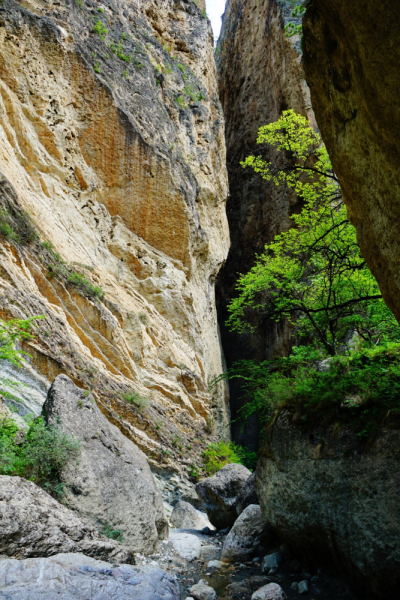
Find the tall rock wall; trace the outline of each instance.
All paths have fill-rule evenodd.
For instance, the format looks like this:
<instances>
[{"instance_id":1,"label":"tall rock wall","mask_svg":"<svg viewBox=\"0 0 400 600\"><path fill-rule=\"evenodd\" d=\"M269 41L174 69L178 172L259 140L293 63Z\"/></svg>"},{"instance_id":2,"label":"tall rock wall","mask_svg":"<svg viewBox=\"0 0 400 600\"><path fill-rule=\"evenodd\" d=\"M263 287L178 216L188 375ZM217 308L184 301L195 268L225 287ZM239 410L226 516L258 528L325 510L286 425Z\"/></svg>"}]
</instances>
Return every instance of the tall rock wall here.
<instances>
[{"instance_id":1,"label":"tall rock wall","mask_svg":"<svg viewBox=\"0 0 400 600\"><path fill-rule=\"evenodd\" d=\"M386 302L400 321L400 176L399 171L400 143L399 78L400 50L399 43L400 3L384 0L378 4L372 0L310 0L304 20L304 61L307 80L310 87L317 120L342 188L350 219L356 228L358 241L364 258L377 279Z\"/></svg>"},{"instance_id":2,"label":"tall rock wall","mask_svg":"<svg viewBox=\"0 0 400 600\"><path fill-rule=\"evenodd\" d=\"M187 476L212 432L227 436L229 409L224 384L208 393L208 382L222 371L213 285L230 246L225 209L227 193L223 115L218 98L211 27L203 12L205 3L188 0L111 0L5 1L0 4L0 229L0 307L3 318L44 315L26 349L30 354L25 368L17 371L4 364L7 374L27 384L15 393L21 399L14 403L20 413L39 412L51 380L60 373L68 374L77 384L92 390L105 415L148 454L154 468L179 482ZM30 235L31 221L40 237ZM104 290L95 293L85 281Z\"/></svg>"},{"instance_id":3,"label":"tall rock wall","mask_svg":"<svg viewBox=\"0 0 400 600\"><path fill-rule=\"evenodd\" d=\"M285 23L296 21L292 16L293 7L290 2L274 0L227 0L221 35L216 49L220 97L226 122L227 165L229 176L230 196L226 207L232 240L228 259L218 278L217 287L217 300L224 352L229 367L237 359L248 358L264 359L288 352L290 335L286 329L278 329L276 325L260 322L254 334L235 335L229 332L224 324L228 316L226 306L234 294L238 274L247 272L254 263L255 257L276 234L290 227L290 215L297 209L295 196L263 180L248 170L244 171L239 162L258 150L256 142L258 127L278 119L283 110L292 109L308 118L314 123L310 100L301 65L300 36L285 36ZM233 425L233 437L247 444L257 441L256 422L249 423L243 428L242 422ZM239 388L233 383L231 387L231 405L234 418L241 405Z\"/></svg>"}]
</instances>

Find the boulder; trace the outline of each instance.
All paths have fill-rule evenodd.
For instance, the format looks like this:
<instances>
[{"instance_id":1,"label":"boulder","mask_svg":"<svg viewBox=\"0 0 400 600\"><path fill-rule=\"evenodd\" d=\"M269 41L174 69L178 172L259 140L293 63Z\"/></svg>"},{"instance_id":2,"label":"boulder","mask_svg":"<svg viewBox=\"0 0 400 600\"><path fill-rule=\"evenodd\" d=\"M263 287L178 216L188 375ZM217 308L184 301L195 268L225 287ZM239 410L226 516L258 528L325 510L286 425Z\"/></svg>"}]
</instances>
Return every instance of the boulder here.
<instances>
[{"instance_id":1,"label":"boulder","mask_svg":"<svg viewBox=\"0 0 400 600\"><path fill-rule=\"evenodd\" d=\"M189 592L194 599L195 600L217 600L217 595L214 589L207 584L209 583L205 580L200 580L196 585L192 586L189 590Z\"/></svg>"},{"instance_id":2,"label":"boulder","mask_svg":"<svg viewBox=\"0 0 400 600\"><path fill-rule=\"evenodd\" d=\"M306 580L302 580L302 581L298 583L297 589L298 593L302 595L305 594L309 593L309 582Z\"/></svg>"},{"instance_id":3,"label":"boulder","mask_svg":"<svg viewBox=\"0 0 400 600\"><path fill-rule=\"evenodd\" d=\"M257 470L256 485L263 515L279 537L287 543L299 559L316 568L323 567L334 570L363 596L371 596L384 600L398 599L400 582L400 430L396 421L380 426L371 440L363 441L353 424L343 425L338 432L334 420L315 423L305 428L303 419L294 420L292 415L283 411L275 421L266 439Z\"/></svg>"},{"instance_id":4,"label":"boulder","mask_svg":"<svg viewBox=\"0 0 400 600\"><path fill-rule=\"evenodd\" d=\"M263 573L276 572L276 571L282 563L284 559L283 553L279 552L274 552L264 557L261 564L261 569Z\"/></svg>"},{"instance_id":5,"label":"boulder","mask_svg":"<svg viewBox=\"0 0 400 600\"><path fill-rule=\"evenodd\" d=\"M201 544L199 539L197 536L183 532L177 532L171 531L169 539L177 553L183 558L189 561L195 560L199 558L201 553Z\"/></svg>"},{"instance_id":6,"label":"boulder","mask_svg":"<svg viewBox=\"0 0 400 600\"><path fill-rule=\"evenodd\" d=\"M46 558L31 558L22 560L8 559L0 561L0 598L10 600L70 600L86 600L90 597L99 600L154 600L158 598L165 600L179 600L179 589L175 578L158 568L151 566L140 567L127 565L115 566L108 562L98 561L81 554L65 553Z\"/></svg>"},{"instance_id":7,"label":"boulder","mask_svg":"<svg viewBox=\"0 0 400 600\"><path fill-rule=\"evenodd\" d=\"M249 560L266 552L274 544L275 536L272 531L265 521L261 512L260 506L256 505L248 505L237 519L225 540L222 551L221 560L228 562L244 562Z\"/></svg>"},{"instance_id":8,"label":"boulder","mask_svg":"<svg viewBox=\"0 0 400 600\"><path fill-rule=\"evenodd\" d=\"M192 505L190 503L183 501L178 502L173 510L170 520L175 527L182 529L192 529L201 530L206 527L213 529L213 527L206 514L198 510Z\"/></svg>"},{"instance_id":9,"label":"boulder","mask_svg":"<svg viewBox=\"0 0 400 600\"><path fill-rule=\"evenodd\" d=\"M18 559L26 559L32 557L47 557L60 553L81 553L94 558L115 562L134 563L134 556L132 550L115 541L102 536L96 529L83 522L79 516L58 502L38 486L20 477L0 476L0 555L6 556Z\"/></svg>"},{"instance_id":10,"label":"boulder","mask_svg":"<svg viewBox=\"0 0 400 600\"><path fill-rule=\"evenodd\" d=\"M277 583L271 583L264 586L258 590L252 595L251 600L284 600L287 598L283 590Z\"/></svg>"},{"instance_id":11,"label":"boulder","mask_svg":"<svg viewBox=\"0 0 400 600\"><path fill-rule=\"evenodd\" d=\"M239 494L237 498L236 505L236 511L238 516L242 513L245 508L250 505L258 505L259 503L257 495L255 488L255 479L256 473L252 473L244 485Z\"/></svg>"},{"instance_id":12,"label":"boulder","mask_svg":"<svg viewBox=\"0 0 400 600\"><path fill-rule=\"evenodd\" d=\"M208 516L211 522L216 528L221 529L232 526L237 517L236 506L237 497L245 484L251 473L246 467L238 464L229 464L220 469L214 476L205 479L196 485L196 492L203 502L205 508Z\"/></svg>"},{"instance_id":13,"label":"boulder","mask_svg":"<svg viewBox=\"0 0 400 600\"><path fill-rule=\"evenodd\" d=\"M59 375L50 387L43 411L49 424L57 424L62 430L80 440L82 448L79 464L70 464L61 472L61 480L66 485L64 499L66 505L80 515L84 521L100 529L107 526L122 531L124 542L138 552L150 553L156 550L158 538L165 539L168 535L168 524L165 514L161 495L156 485L145 456L132 441L127 438L103 416L92 397L81 390L66 375Z\"/></svg>"}]
</instances>

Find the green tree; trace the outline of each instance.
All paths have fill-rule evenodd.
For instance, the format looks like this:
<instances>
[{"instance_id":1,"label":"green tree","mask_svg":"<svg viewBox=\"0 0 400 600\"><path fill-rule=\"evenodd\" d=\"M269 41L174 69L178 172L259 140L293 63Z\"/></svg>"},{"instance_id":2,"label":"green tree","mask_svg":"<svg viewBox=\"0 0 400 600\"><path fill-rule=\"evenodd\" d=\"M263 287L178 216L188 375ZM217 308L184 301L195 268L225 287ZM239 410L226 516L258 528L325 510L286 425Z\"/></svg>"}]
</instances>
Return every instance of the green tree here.
<instances>
[{"instance_id":1,"label":"green tree","mask_svg":"<svg viewBox=\"0 0 400 600\"><path fill-rule=\"evenodd\" d=\"M255 265L247 274L241 275L237 283L238 297L232 300L228 308L230 314L228 325L238 331L255 328L260 320L269 319L279 321L285 318L292 322L298 335L334 356L355 332L368 345L378 344L385 339L400 339L400 329L383 300L377 283L364 261L357 244L355 230L349 222L339 186L327 152L318 133L313 130L306 119L290 110L284 112L278 121L259 128L257 144L266 144L285 154L287 165L283 168L276 163L268 162L261 156L248 156L241 166L252 168L266 180L272 181L278 186L293 188L303 205L301 212L292 216L293 228L276 236L272 243L266 245L264 253L258 257Z\"/></svg>"}]
</instances>

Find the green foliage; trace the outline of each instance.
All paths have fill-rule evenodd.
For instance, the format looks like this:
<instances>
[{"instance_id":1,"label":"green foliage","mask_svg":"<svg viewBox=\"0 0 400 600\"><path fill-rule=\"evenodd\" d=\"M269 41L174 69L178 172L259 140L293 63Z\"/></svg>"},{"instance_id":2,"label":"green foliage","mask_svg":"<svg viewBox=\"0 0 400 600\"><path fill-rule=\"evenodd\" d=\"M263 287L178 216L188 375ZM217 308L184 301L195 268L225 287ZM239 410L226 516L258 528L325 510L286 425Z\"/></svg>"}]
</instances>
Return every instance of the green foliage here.
<instances>
[{"instance_id":1,"label":"green foliage","mask_svg":"<svg viewBox=\"0 0 400 600\"><path fill-rule=\"evenodd\" d=\"M2 205L0 208L0 235L1 235L10 241L22 245L26 245L37 240L38 236L33 221L27 212L14 205ZM0 184L3 183L1 180Z\"/></svg>"},{"instance_id":2,"label":"green foliage","mask_svg":"<svg viewBox=\"0 0 400 600\"><path fill-rule=\"evenodd\" d=\"M124 541L122 530L114 529L108 524L104 523L102 528L100 532L102 535L110 539L112 539L117 541L123 543Z\"/></svg>"},{"instance_id":3,"label":"green foliage","mask_svg":"<svg viewBox=\"0 0 400 600\"><path fill-rule=\"evenodd\" d=\"M18 341L31 339L33 337L32 333L32 329L36 321L45 318L42 316L35 316L24 320L16 319L12 319L6 322L0 318L0 360L6 360L17 366L21 366L21 364L23 357L28 355L25 352L15 349L15 345Z\"/></svg>"},{"instance_id":4,"label":"green foliage","mask_svg":"<svg viewBox=\"0 0 400 600\"><path fill-rule=\"evenodd\" d=\"M96 73L101 73L100 63L99 62L95 62L97 63L94 63L93 68Z\"/></svg>"},{"instance_id":5,"label":"green foliage","mask_svg":"<svg viewBox=\"0 0 400 600\"><path fill-rule=\"evenodd\" d=\"M346 422L354 427L360 438L369 438L383 419L400 413L400 343L390 343L383 346L354 351L346 355L339 355L324 360L324 355L310 347L295 347L291 356L261 363L253 361L240 361L233 366L224 377L241 379L244 391L249 401L242 409L240 419L246 419L255 413L264 421L273 418L275 411L285 408L303 416L302 420L332 418L338 423Z\"/></svg>"},{"instance_id":6,"label":"green foliage","mask_svg":"<svg viewBox=\"0 0 400 600\"><path fill-rule=\"evenodd\" d=\"M141 312L138 315L139 320L145 325L147 325L149 321L148 318L148 317L145 313Z\"/></svg>"},{"instance_id":7,"label":"green foliage","mask_svg":"<svg viewBox=\"0 0 400 600\"><path fill-rule=\"evenodd\" d=\"M52 243L45 240L40 246L47 252L47 270L48 276L56 278L76 288L78 292L85 296L94 300L102 300L104 297L104 292L100 286L93 285L85 276L75 270L63 260L60 254L56 252ZM92 272L93 268L86 265L80 265L82 266ZM80 264L75 262L74 264Z\"/></svg>"},{"instance_id":8,"label":"green foliage","mask_svg":"<svg viewBox=\"0 0 400 600\"><path fill-rule=\"evenodd\" d=\"M183 97L181 96L177 96L176 99L176 103L182 108L188 108L188 106L185 102Z\"/></svg>"},{"instance_id":9,"label":"green foliage","mask_svg":"<svg viewBox=\"0 0 400 600\"><path fill-rule=\"evenodd\" d=\"M80 454L80 443L57 427L53 426L47 426L41 417L32 422L23 442L19 444L15 444L15 436L18 429L11 419L5 419L0 422L0 474L18 475L35 482L56 497L61 498L63 486L60 482L60 474L63 468L73 460L77 460Z\"/></svg>"},{"instance_id":10,"label":"green foliage","mask_svg":"<svg viewBox=\"0 0 400 600\"><path fill-rule=\"evenodd\" d=\"M104 42L108 31L108 30L100 20L98 20L95 24L92 30L93 33L96 33Z\"/></svg>"},{"instance_id":11,"label":"green foliage","mask_svg":"<svg viewBox=\"0 0 400 600\"><path fill-rule=\"evenodd\" d=\"M104 8L102 7L98 7L98 12L104 13Z\"/></svg>"},{"instance_id":12,"label":"green foliage","mask_svg":"<svg viewBox=\"0 0 400 600\"><path fill-rule=\"evenodd\" d=\"M234 463L239 464L244 464L250 468L255 468L257 460L257 453L249 451L239 445L232 442L227 442L221 441L218 443L211 443L202 454L206 470L208 476L213 475L225 465Z\"/></svg>"},{"instance_id":13,"label":"green foliage","mask_svg":"<svg viewBox=\"0 0 400 600\"><path fill-rule=\"evenodd\" d=\"M124 52L123 47L123 41L122 38L118 44L112 41L109 45L109 48L112 53L117 55L118 57L119 58L125 62L130 63L130 62L132 58L130 55L126 55Z\"/></svg>"},{"instance_id":14,"label":"green foliage","mask_svg":"<svg viewBox=\"0 0 400 600\"><path fill-rule=\"evenodd\" d=\"M372 345L391 340L400 340L400 330L393 316L383 301L377 283L361 255L357 244L355 230L349 222L338 183L325 148L318 134L312 130L305 117L286 110L278 121L260 128L257 143L275 147L278 152L284 152L288 162L285 168L264 160L262 156L249 156L241 165L250 167L264 179L294 190L303 204L303 210L292 217L294 228L275 237L272 243L266 245L264 253L258 257L255 265L247 274L240 276L237 285L239 296L232 300L228 308L231 314L228 323L233 330L255 329L260 320L270 319L278 322L287 319L295 326L297 333L333 356L344 347L355 334L367 344Z\"/></svg>"},{"instance_id":15,"label":"green foliage","mask_svg":"<svg viewBox=\"0 0 400 600\"><path fill-rule=\"evenodd\" d=\"M292 0L290 3L293 9L290 15L295 19L301 19L306 10L305 5L305 0ZM285 34L287 37L291 37L295 35L302 35L302 23L289 22L285 26Z\"/></svg>"},{"instance_id":16,"label":"green foliage","mask_svg":"<svg viewBox=\"0 0 400 600\"><path fill-rule=\"evenodd\" d=\"M86 278L81 274L73 271L69 273L67 281L69 284L77 288L83 295L91 298L96 299L102 300L104 296L104 292L100 286L95 286Z\"/></svg>"},{"instance_id":17,"label":"green foliage","mask_svg":"<svg viewBox=\"0 0 400 600\"><path fill-rule=\"evenodd\" d=\"M149 401L148 398L143 397L137 392L129 392L131 393L127 393L122 396L123 398L127 403L135 405L138 408L139 412L144 408L145 408L149 405Z\"/></svg>"}]
</instances>

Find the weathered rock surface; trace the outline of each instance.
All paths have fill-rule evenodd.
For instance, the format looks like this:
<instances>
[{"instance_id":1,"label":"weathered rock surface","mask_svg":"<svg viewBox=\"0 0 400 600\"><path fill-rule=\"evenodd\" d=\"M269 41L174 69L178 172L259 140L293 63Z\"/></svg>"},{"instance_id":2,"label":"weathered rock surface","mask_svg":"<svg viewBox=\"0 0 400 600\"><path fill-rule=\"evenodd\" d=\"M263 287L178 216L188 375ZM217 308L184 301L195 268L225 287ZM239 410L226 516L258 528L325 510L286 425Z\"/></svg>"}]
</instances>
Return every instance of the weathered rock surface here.
<instances>
[{"instance_id":1,"label":"weathered rock surface","mask_svg":"<svg viewBox=\"0 0 400 600\"><path fill-rule=\"evenodd\" d=\"M236 509L238 517L249 505L255 505L259 504L257 494L255 488L255 480L256 474L254 471L248 479L244 485L237 498L236 505Z\"/></svg>"},{"instance_id":2,"label":"weathered rock surface","mask_svg":"<svg viewBox=\"0 0 400 600\"><path fill-rule=\"evenodd\" d=\"M179 600L179 588L176 580L161 569L150 566L140 567L127 565L115 566L108 562L98 561L81 554L58 554L49 558L33 558L22 560L7 559L0 562L0 599L7 600L85 600L89 597L98 600Z\"/></svg>"},{"instance_id":3,"label":"weathered rock surface","mask_svg":"<svg viewBox=\"0 0 400 600\"><path fill-rule=\"evenodd\" d=\"M123 563L134 563L134 554L130 549L115 541L100 535L96 529L87 525L73 512L58 502L43 490L33 483L19 477L0 476L0 555L18 559L24 559L34 557L46 557L61 553L82 553L97 559Z\"/></svg>"},{"instance_id":4,"label":"weathered rock surface","mask_svg":"<svg viewBox=\"0 0 400 600\"><path fill-rule=\"evenodd\" d=\"M208 516L211 522L216 528L221 529L232 526L237 517L236 506L237 497L248 479L250 472L246 467L238 464L228 464L221 469L212 477L208 477L196 485L196 491L198 495L202 500Z\"/></svg>"},{"instance_id":5,"label":"weathered rock surface","mask_svg":"<svg viewBox=\"0 0 400 600\"><path fill-rule=\"evenodd\" d=\"M346 427L335 433L334 422L331 427L321 425L310 428L283 411L274 423L257 468L256 485L263 515L274 530L293 550L300 558L311 565L325 565L330 569L334 569L365 597L393 600L397 597L400 583L400 505L398 501L400 490L400 429L394 424L379 429L375 439L367 443L361 441L356 432Z\"/></svg>"},{"instance_id":6,"label":"weathered rock surface","mask_svg":"<svg viewBox=\"0 0 400 600\"><path fill-rule=\"evenodd\" d=\"M400 60L400 50L398 42L398 24L400 20L400 4L391 0L381 0L378 11L375 0L359 0L355 3L344 0L312 0L309 4L304 19L304 66L319 127L341 185L351 221L357 229L357 238L364 258L377 279L386 302L400 321L400 175L399 171L400 143L398 133L400 126L400 113L398 109L398 67Z\"/></svg>"},{"instance_id":7,"label":"weathered rock surface","mask_svg":"<svg viewBox=\"0 0 400 600\"><path fill-rule=\"evenodd\" d=\"M174 474L188 481L191 464L197 460L213 431L226 435L229 412L225 386L222 382L210 395L207 381L223 371L214 300L214 280L230 246L224 203L227 195L223 115L218 98L211 27L202 14L204 3L150 0L145 2L112 0L99 7L90 1L61 0L57 3L3 1L0 10L0 205L10 218L25 209L34 221L41 239L21 245L0 237L0 309L7 318L45 314L28 349L32 357L22 370L12 369L12 376L29 386L18 391L14 406L22 413L39 413L51 381L62 372L89 389L95 389L106 416L152 458L160 473ZM61 267L46 241L51 243L71 269L105 291L103 300L84 293L80 287L51 274L50 265ZM146 405L127 400L136 393L146 399ZM12 220L18 234L23 232L23 223ZM192 446L190 459L184 448Z\"/></svg>"},{"instance_id":8,"label":"weathered rock surface","mask_svg":"<svg viewBox=\"0 0 400 600\"><path fill-rule=\"evenodd\" d=\"M222 553L221 560L228 562L243 562L248 561L257 556L264 554L271 546L275 542L275 537L270 527L266 524L259 505L249 505L241 514L237 519L227 536L224 543Z\"/></svg>"},{"instance_id":9,"label":"weathered rock surface","mask_svg":"<svg viewBox=\"0 0 400 600\"><path fill-rule=\"evenodd\" d=\"M278 584L274 583L270 583L263 587L258 590L252 595L251 600L285 600L286 596L282 589Z\"/></svg>"},{"instance_id":10,"label":"weathered rock surface","mask_svg":"<svg viewBox=\"0 0 400 600\"><path fill-rule=\"evenodd\" d=\"M178 531L180 532L171 531L169 538L174 548L179 555L183 558L189 561L195 560L199 558L201 553L201 543L198 537L192 534L187 533Z\"/></svg>"},{"instance_id":11,"label":"weathered rock surface","mask_svg":"<svg viewBox=\"0 0 400 600\"><path fill-rule=\"evenodd\" d=\"M70 508L77 512L83 520L95 526L99 529L107 525L115 529L121 530L126 543L138 552L151 553L156 549L158 540L168 538L168 525L160 493L156 485L145 456L136 446L105 418L90 395L86 395L66 375L60 375L54 380L43 408L44 413L49 423L56 424L64 431L81 441L81 454L78 463L69 465L61 472L61 479L65 486L64 503Z\"/></svg>"},{"instance_id":12,"label":"weathered rock surface","mask_svg":"<svg viewBox=\"0 0 400 600\"><path fill-rule=\"evenodd\" d=\"M207 584L209 583L205 580L200 580L200 582L191 587L189 591L192 596L195 600L217 600L217 595L214 589Z\"/></svg>"},{"instance_id":13,"label":"weathered rock surface","mask_svg":"<svg viewBox=\"0 0 400 600\"><path fill-rule=\"evenodd\" d=\"M244 170L239 163L247 156L259 152L260 147L256 145L257 132L261 126L278 119L282 111L291 108L314 121L309 95L301 64L300 36L286 37L284 28L287 22L294 21L292 3L286 0L227 0L223 23L216 54L220 95L226 122L227 163L229 178L230 194L227 206L227 213L230 230L234 233L228 258L217 279L217 301L222 343L229 368L238 359L252 359L263 360L286 354L291 342L289 327L279 327L274 323L254 322L255 330L252 334L239 334L229 331L225 324L228 315L227 303L238 294L235 290L238 273L246 273L254 263L256 255L262 253L266 243L271 241L275 235L289 228L291 214L298 209L296 197L293 193L262 179L250 169ZM233 438L243 444L256 448L259 437L258 424L256 417L243 423L241 419L235 420L244 401L239 380L230 380ZM276 154L265 149L267 158L273 159Z\"/></svg>"},{"instance_id":14,"label":"weathered rock surface","mask_svg":"<svg viewBox=\"0 0 400 600\"><path fill-rule=\"evenodd\" d=\"M201 530L205 527L213 528L206 514L196 509L190 504L187 502L182 501L175 505L175 506L170 519L171 523L176 527L182 529L196 529Z\"/></svg>"}]
</instances>

